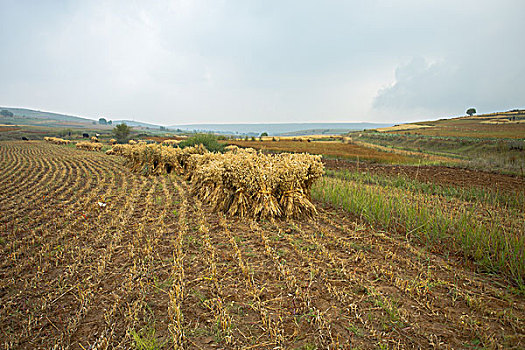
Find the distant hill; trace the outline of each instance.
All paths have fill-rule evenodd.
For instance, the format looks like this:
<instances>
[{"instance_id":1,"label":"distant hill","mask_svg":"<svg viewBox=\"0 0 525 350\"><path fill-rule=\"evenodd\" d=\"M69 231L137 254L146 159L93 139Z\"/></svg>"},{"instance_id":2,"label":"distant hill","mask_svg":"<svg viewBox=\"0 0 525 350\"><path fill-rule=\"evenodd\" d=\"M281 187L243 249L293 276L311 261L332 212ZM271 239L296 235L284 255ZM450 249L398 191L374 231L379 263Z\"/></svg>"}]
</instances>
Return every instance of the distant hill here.
<instances>
[{"instance_id":1,"label":"distant hill","mask_svg":"<svg viewBox=\"0 0 525 350\"><path fill-rule=\"evenodd\" d=\"M185 131L212 132L228 134L259 135L264 132L271 136L284 135L330 134L342 134L351 131L357 131L367 129L379 128L392 126L394 124L358 123L274 123L264 124L198 124L178 125L170 126L169 129L179 129Z\"/></svg>"},{"instance_id":2,"label":"distant hill","mask_svg":"<svg viewBox=\"0 0 525 350\"><path fill-rule=\"evenodd\" d=\"M446 137L494 138L525 139L525 110L515 109L510 111L489 113L470 116L465 116L429 121L402 124L384 128L377 128L376 131L384 133Z\"/></svg>"},{"instance_id":3,"label":"distant hill","mask_svg":"<svg viewBox=\"0 0 525 350\"><path fill-rule=\"evenodd\" d=\"M87 127L91 128L95 126L98 128L111 127L98 124L98 120L56 113L20 108L4 107L0 107L0 110L8 110L15 115L12 117L3 117L0 119L0 123L5 123L7 122L12 124L57 127ZM125 123L136 128L142 128L159 129L160 125L151 124L138 121L124 120L112 120L113 125ZM94 121L97 124L93 124Z\"/></svg>"},{"instance_id":4,"label":"distant hill","mask_svg":"<svg viewBox=\"0 0 525 350\"><path fill-rule=\"evenodd\" d=\"M357 131L368 129L382 128L392 126L393 124L359 123L266 123L252 124L241 123L237 124L197 124L175 125L166 128L172 131L177 129L185 131L209 132L227 134L236 134L253 136L257 136L264 132L272 136L296 136L312 134L342 134L352 131ZM7 110L13 113L14 117L0 117L0 123L9 124L27 125L51 127L70 128L89 128L106 129L112 127L98 124L98 120L63 114L22 108L4 107L0 107L0 110ZM138 129L161 129L160 125L127 119L117 120L113 119L112 124L126 123L128 125ZM107 116L106 120L111 120Z\"/></svg>"},{"instance_id":5,"label":"distant hill","mask_svg":"<svg viewBox=\"0 0 525 350\"><path fill-rule=\"evenodd\" d=\"M35 110L20 108L4 107L0 107L0 110L7 110L14 114L14 117L19 117L22 121L25 119L30 122L31 120L40 119L68 122L77 123L92 124L93 120L85 118L74 116L55 113Z\"/></svg>"},{"instance_id":6,"label":"distant hill","mask_svg":"<svg viewBox=\"0 0 525 350\"><path fill-rule=\"evenodd\" d=\"M159 125L148 123L138 121L128 120L113 120L113 123L114 125L124 123L128 125L128 126L137 127L147 128L158 129L160 128L160 125Z\"/></svg>"}]
</instances>

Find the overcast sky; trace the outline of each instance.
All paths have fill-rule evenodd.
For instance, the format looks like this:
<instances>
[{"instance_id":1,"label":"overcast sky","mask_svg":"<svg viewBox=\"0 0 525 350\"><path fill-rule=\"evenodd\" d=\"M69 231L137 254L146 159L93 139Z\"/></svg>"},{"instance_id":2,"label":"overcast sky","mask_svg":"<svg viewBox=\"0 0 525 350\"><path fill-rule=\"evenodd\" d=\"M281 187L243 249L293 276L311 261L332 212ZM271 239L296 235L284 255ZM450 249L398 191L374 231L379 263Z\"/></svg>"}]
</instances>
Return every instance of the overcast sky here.
<instances>
[{"instance_id":1,"label":"overcast sky","mask_svg":"<svg viewBox=\"0 0 525 350\"><path fill-rule=\"evenodd\" d=\"M443 0L352 1L262 0L88 1L0 0L0 105L38 109L95 118L122 119L126 118L168 125L188 123L329 122L395 122L431 119L463 114L468 107L476 107L479 113L525 107L525 1Z\"/></svg>"}]
</instances>

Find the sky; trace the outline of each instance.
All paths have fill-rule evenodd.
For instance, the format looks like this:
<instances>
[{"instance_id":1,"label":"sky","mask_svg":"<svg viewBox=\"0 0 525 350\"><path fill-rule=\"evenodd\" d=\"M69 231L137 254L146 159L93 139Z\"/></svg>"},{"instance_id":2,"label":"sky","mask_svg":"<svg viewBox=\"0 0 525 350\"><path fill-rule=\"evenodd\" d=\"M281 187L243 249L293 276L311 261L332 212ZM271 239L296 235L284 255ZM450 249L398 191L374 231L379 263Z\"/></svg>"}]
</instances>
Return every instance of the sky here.
<instances>
[{"instance_id":1,"label":"sky","mask_svg":"<svg viewBox=\"0 0 525 350\"><path fill-rule=\"evenodd\" d=\"M525 108L525 20L525 1L443 0L321 0L236 0L168 0L146 1L122 0L62 0L0 0L0 80L0 106L22 107L94 118L131 119L166 125L206 123L352 122L379 122L392 123L433 119L463 115L468 107L475 107L479 113Z\"/></svg>"}]
</instances>

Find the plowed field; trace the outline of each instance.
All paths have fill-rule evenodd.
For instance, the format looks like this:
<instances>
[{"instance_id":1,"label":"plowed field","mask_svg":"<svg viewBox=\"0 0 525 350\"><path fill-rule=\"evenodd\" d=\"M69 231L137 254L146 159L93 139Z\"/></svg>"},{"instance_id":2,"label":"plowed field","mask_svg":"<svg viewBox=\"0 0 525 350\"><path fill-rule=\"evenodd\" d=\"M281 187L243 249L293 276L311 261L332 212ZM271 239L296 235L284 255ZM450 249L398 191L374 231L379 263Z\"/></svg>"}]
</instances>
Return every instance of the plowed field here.
<instances>
[{"instance_id":1,"label":"plowed field","mask_svg":"<svg viewBox=\"0 0 525 350\"><path fill-rule=\"evenodd\" d=\"M508 192L525 192L525 178L517 176L501 174L493 172L442 166L421 166L373 164L350 162L343 160L335 160L325 159L323 162L327 168L338 170L358 170L375 174L391 176L402 176L424 182L463 187L475 187Z\"/></svg>"},{"instance_id":2,"label":"plowed field","mask_svg":"<svg viewBox=\"0 0 525 350\"><path fill-rule=\"evenodd\" d=\"M475 273L457 260L431 254L388 232L379 231L344 212L316 203L320 213L313 221L254 221L220 216L192 196L184 179L176 176L143 177L128 171L118 157L40 142L0 142L0 347L7 349L201 349L220 348L231 349L470 348L525 348L525 299L508 291L505 280Z\"/></svg>"}]
</instances>

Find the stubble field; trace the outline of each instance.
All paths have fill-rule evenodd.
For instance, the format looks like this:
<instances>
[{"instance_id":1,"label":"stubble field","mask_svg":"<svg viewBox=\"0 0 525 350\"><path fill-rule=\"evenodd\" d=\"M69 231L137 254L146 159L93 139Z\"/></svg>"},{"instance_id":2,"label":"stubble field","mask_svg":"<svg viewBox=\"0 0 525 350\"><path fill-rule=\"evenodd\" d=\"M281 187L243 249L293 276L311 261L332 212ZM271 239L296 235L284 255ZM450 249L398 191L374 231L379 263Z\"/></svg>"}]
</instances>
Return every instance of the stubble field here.
<instances>
[{"instance_id":1,"label":"stubble field","mask_svg":"<svg viewBox=\"0 0 525 350\"><path fill-rule=\"evenodd\" d=\"M481 348L523 348L525 344L525 304L524 297L510 291L508 281L500 277L477 273L458 257L435 255L394 233L376 228L347 212L316 202L319 213L314 220L269 221L229 218L212 212L208 206L191 196L187 182L179 175L144 177L128 171L119 157L40 142L1 142L0 150L0 347L7 349L199 349L222 348L228 349Z\"/></svg>"}]
</instances>

